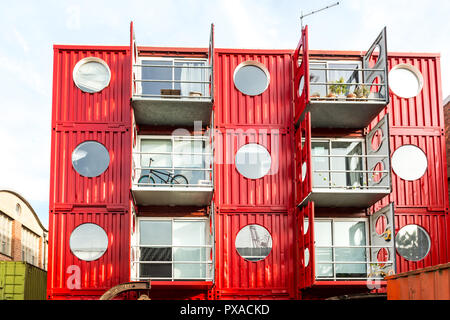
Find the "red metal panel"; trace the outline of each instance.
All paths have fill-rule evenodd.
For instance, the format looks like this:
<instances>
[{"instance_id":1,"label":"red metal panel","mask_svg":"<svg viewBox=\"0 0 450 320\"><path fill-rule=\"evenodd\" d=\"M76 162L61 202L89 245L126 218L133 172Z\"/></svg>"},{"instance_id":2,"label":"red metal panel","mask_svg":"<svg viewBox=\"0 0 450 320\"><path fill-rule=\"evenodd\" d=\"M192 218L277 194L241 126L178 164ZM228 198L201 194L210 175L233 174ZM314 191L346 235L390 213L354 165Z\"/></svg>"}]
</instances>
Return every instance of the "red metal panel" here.
<instances>
[{"instance_id":1,"label":"red metal panel","mask_svg":"<svg viewBox=\"0 0 450 320\"><path fill-rule=\"evenodd\" d=\"M298 205L305 201L312 191L312 176L311 143L311 126L310 113L308 112L305 117L305 118L300 124L295 135L295 153L296 157L295 168L295 183L296 189L295 193L296 199L295 204Z\"/></svg>"},{"instance_id":2,"label":"red metal panel","mask_svg":"<svg viewBox=\"0 0 450 320\"><path fill-rule=\"evenodd\" d=\"M60 127L52 132L52 157L51 180L50 209L56 210L60 209L71 210L72 205L95 206L101 205L111 207L115 210L119 206L126 210L129 205L129 197L131 162L131 131L125 128L109 128L98 125L86 126L77 125L76 127ZM92 140L100 142L109 150L110 162L108 169L98 177L90 178L84 177L78 174L73 167L71 159L73 150L81 143L88 140Z\"/></svg>"},{"instance_id":3,"label":"red metal panel","mask_svg":"<svg viewBox=\"0 0 450 320\"><path fill-rule=\"evenodd\" d=\"M309 85L310 81L309 76L309 62L308 39L308 26L305 26L301 34L301 38L297 47L294 53L292 62L293 66L294 84L293 91L294 89L294 122L297 123L305 110L310 101L309 90ZM300 84L304 84L301 93L300 91ZM299 59L301 59L301 63L299 66Z\"/></svg>"},{"instance_id":4,"label":"red metal panel","mask_svg":"<svg viewBox=\"0 0 450 320\"><path fill-rule=\"evenodd\" d=\"M216 126L221 126L232 125L236 126L243 125L279 125L290 126L292 122L292 79L291 55L287 53L283 54L273 54L261 52L233 53L229 52L225 52L221 49L215 49L215 77L214 81L215 87L215 122ZM235 68L241 63L248 60L251 60L259 62L265 65L270 73L270 83L266 91L259 95L255 96L249 96L242 93L235 87L233 78Z\"/></svg>"},{"instance_id":5,"label":"red metal panel","mask_svg":"<svg viewBox=\"0 0 450 320\"><path fill-rule=\"evenodd\" d=\"M129 281L130 266L129 247L130 240L129 233L123 230L129 230L129 216L127 211L114 213L103 210L89 208L89 209L70 212L53 212L50 216L49 244L48 279L48 293L50 300L59 296L68 296L87 295L98 296L111 287L123 282ZM70 235L75 228L84 223L95 223L104 229L108 236L108 248L104 255L97 260L88 262L80 260L72 254L69 245Z\"/></svg>"},{"instance_id":6,"label":"red metal panel","mask_svg":"<svg viewBox=\"0 0 450 320\"><path fill-rule=\"evenodd\" d=\"M242 298L260 296L275 296L287 298L294 296L294 223L294 215L290 212L284 212L246 213L238 209L231 212L217 212L215 225L216 249L216 294L221 298L232 298L233 295ZM266 258L257 262L251 262L242 258L237 251L235 245L236 236L241 229L250 224L257 224L264 227L270 232L272 239L272 250Z\"/></svg>"},{"instance_id":7,"label":"red metal panel","mask_svg":"<svg viewBox=\"0 0 450 320\"><path fill-rule=\"evenodd\" d=\"M296 239L297 243L296 247L297 253L297 261L296 265L298 272L298 289L308 288L314 285L315 281L315 258L314 235L314 202L310 202L305 206L296 208L296 215L297 231ZM305 258L306 250L308 251L309 256Z\"/></svg>"},{"instance_id":8,"label":"red metal panel","mask_svg":"<svg viewBox=\"0 0 450 320\"><path fill-rule=\"evenodd\" d=\"M215 197L214 201L220 210L237 208L256 211L266 209L283 211L293 207L293 179L294 165L292 148L293 140L292 135L285 130L279 129L265 129L250 127L245 127L237 129L229 128L215 131ZM265 147L271 155L272 159L271 169L266 176L259 179L247 179L237 171L235 164L235 155L239 148L248 143L257 143Z\"/></svg>"},{"instance_id":9,"label":"red metal panel","mask_svg":"<svg viewBox=\"0 0 450 320\"><path fill-rule=\"evenodd\" d=\"M406 260L397 253L397 273L405 272L439 264L448 262L449 257L447 256L448 236L446 229L446 212L434 213L423 211L416 211L405 209L401 209L395 211L395 235L403 226L410 224L415 224L420 226L426 230L430 237L431 243L431 247L429 253L423 260L416 262Z\"/></svg>"},{"instance_id":10,"label":"red metal panel","mask_svg":"<svg viewBox=\"0 0 450 320\"><path fill-rule=\"evenodd\" d=\"M131 121L130 114L130 63L129 48L117 47L93 47L88 49L84 46L63 49L55 46L54 53L53 106L53 119L52 123L53 127L58 123L78 122L101 123L122 123L128 126ZM97 93L86 93L80 90L75 84L73 80L73 69L77 62L86 57L97 57L105 61L108 65L111 72L111 79L108 87Z\"/></svg>"},{"instance_id":11,"label":"red metal panel","mask_svg":"<svg viewBox=\"0 0 450 320\"><path fill-rule=\"evenodd\" d=\"M394 200L396 208L419 208L444 211L448 206L445 147L445 138L441 135L440 130L437 129L427 135L419 134L420 131L416 131L409 134L404 130L402 135L393 134L391 129L390 139L391 157L396 149L403 145L411 144L419 147L427 155L428 165L426 172L420 179L412 181L407 181L402 179L396 175L394 170L391 171L392 179L392 193L374 206L374 210L377 210Z\"/></svg>"}]
</instances>

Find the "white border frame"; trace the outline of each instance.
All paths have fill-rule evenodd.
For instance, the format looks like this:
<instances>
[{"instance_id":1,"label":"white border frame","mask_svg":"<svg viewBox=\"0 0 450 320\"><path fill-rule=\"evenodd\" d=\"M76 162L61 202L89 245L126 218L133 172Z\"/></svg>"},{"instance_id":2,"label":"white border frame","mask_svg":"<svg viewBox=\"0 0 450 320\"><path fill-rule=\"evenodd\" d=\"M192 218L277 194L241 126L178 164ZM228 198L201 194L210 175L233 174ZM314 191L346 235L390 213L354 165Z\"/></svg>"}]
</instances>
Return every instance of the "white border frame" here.
<instances>
[{"instance_id":1,"label":"white border frame","mask_svg":"<svg viewBox=\"0 0 450 320\"><path fill-rule=\"evenodd\" d=\"M424 80L423 81L423 76L419 69L412 65L407 63L402 63L396 65L389 70L388 75L389 80L391 76L391 72L400 69L405 69L409 71L415 75L418 83L419 88L415 95L411 96L403 96L398 94L391 86L392 81L390 79L389 84L389 88L397 97L405 99L413 98L420 94L423 88Z\"/></svg>"},{"instance_id":2,"label":"white border frame","mask_svg":"<svg viewBox=\"0 0 450 320\"><path fill-rule=\"evenodd\" d=\"M100 92L104 89L109 86L111 79L111 71L107 63L103 60L97 57L86 57L77 62L77 63L73 69L72 78L73 76L73 81L77 87L78 88L82 91L86 93L91 93L91 94ZM89 62L94 62L102 64L107 70L108 72L108 79L107 83L104 87L99 90L90 92L91 91L87 91L83 90L78 84L77 77L78 69L79 71L80 67Z\"/></svg>"},{"instance_id":3,"label":"white border frame","mask_svg":"<svg viewBox=\"0 0 450 320\"><path fill-rule=\"evenodd\" d=\"M233 78L233 83L236 89L243 94L247 96L258 96L265 92L270 84L270 74L266 66L262 63L257 61L252 60L248 60L241 63L234 69ZM240 90L236 85L236 76L240 69L241 69L246 66L254 66L262 70L265 74L267 79L265 88L260 93L252 95L253 94L248 94Z\"/></svg>"}]
</instances>

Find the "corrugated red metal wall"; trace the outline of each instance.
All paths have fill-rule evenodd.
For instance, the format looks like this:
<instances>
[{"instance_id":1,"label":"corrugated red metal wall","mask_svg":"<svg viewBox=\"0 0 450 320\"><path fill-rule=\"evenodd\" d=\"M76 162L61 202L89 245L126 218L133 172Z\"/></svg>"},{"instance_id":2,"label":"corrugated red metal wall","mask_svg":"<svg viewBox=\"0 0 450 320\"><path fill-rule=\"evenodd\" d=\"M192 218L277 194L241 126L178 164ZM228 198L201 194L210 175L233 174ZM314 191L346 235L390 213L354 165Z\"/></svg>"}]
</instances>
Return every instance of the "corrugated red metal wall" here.
<instances>
[{"instance_id":1,"label":"corrugated red metal wall","mask_svg":"<svg viewBox=\"0 0 450 320\"><path fill-rule=\"evenodd\" d=\"M294 258L294 217L292 212L261 212L255 213L243 212L238 209L231 212L218 212L216 223L216 274L216 296L220 299L230 299L244 296L278 297L290 298L294 293L294 281L295 267L292 262ZM238 233L244 226L255 224L262 226L268 230L272 237L272 250L266 258L257 262L251 262L243 259L236 250L235 241Z\"/></svg>"},{"instance_id":2,"label":"corrugated red metal wall","mask_svg":"<svg viewBox=\"0 0 450 320\"><path fill-rule=\"evenodd\" d=\"M288 51L216 49L215 66L215 194L216 272L215 299L289 299L295 296L294 284L295 272L294 231L295 227L293 210L294 200L294 191L293 178L294 166L292 106L292 75L291 55ZM272 250L265 259L255 262L250 262L242 258L237 251L235 245L236 235L241 229L250 224L259 224L270 232L272 239ZM247 143L256 143L265 147L271 155L272 160L271 169L267 175L259 179L247 179L237 171L234 161L237 150ZM257 61L266 67L270 75L269 87L261 94L256 96L249 96L242 93L235 87L233 79L235 68L241 63L248 60Z\"/></svg>"},{"instance_id":3,"label":"corrugated red metal wall","mask_svg":"<svg viewBox=\"0 0 450 320\"><path fill-rule=\"evenodd\" d=\"M449 206L447 176L447 167L445 145L444 117L442 102L440 66L439 54L390 54L389 59L389 70L401 63L411 64L419 70L423 78L423 88L417 96L409 99L402 98L390 91L391 98L390 103L370 125L374 126L388 111L390 115L390 136L391 156L401 146L411 144L417 146L426 154L428 164L426 172L420 179L409 181L402 179L392 170L392 193L381 201L374 205L371 211L381 208L393 200L395 204L396 224L396 232L406 224L416 224L422 227L429 233L431 240L431 248L429 254L422 260L418 262L409 262L397 254L397 272L405 272L446 262L450 260L450 242L449 235L450 227L448 214Z\"/></svg>"},{"instance_id":4,"label":"corrugated red metal wall","mask_svg":"<svg viewBox=\"0 0 450 320\"><path fill-rule=\"evenodd\" d=\"M52 119L52 143L50 197L48 283L48 299L85 298L96 298L106 290L119 283L129 281L129 268L130 218L131 130L130 91L130 60L128 47L54 46L53 106ZM108 236L109 245L104 255L97 260L88 262L80 260L72 254L69 245L69 239L73 230L79 225L87 222L94 223L103 228ZM97 177L89 178L79 175L72 166L72 153L78 144L88 140L98 141L108 149L110 161L107 170ZM93 94L82 92L74 83L72 75L73 69L77 62L86 57L99 57L107 63L111 72L111 79L109 85L101 91Z\"/></svg>"}]
</instances>

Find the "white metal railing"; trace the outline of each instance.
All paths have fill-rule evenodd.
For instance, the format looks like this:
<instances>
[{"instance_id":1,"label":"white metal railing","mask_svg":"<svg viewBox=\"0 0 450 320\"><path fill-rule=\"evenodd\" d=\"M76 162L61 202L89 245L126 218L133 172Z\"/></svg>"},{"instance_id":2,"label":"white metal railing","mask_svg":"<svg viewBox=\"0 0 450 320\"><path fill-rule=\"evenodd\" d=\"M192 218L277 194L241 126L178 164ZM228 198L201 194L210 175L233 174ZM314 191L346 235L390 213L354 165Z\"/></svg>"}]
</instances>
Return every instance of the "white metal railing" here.
<instances>
[{"instance_id":1,"label":"white metal railing","mask_svg":"<svg viewBox=\"0 0 450 320\"><path fill-rule=\"evenodd\" d=\"M378 159L381 163L389 157L386 155L359 155L355 154L353 155L312 155L313 188L332 189L354 189L352 190L363 189L367 190L372 189L384 189L389 190L389 186L383 185L378 185L391 171L382 169L376 170L367 170L367 158ZM361 158L358 162L357 166L361 166L363 169L333 169L333 158ZM314 159L318 159L321 158L328 158L327 167L331 169L318 169L314 168ZM347 176L342 176L345 174L357 174L357 178L352 179ZM338 183L332 180L345 180L345 183ZM325 181L319 184L318 181Z\"/></svg>"},{"instance_id":2,"label":"white metal railing","mask_svg":"<svg viewBox=\"0 0 450 320\"><path fill-rule=\"evenodd\" d=\"M141 63L133 65L137 79L133 79L133 84L136 89L133 93L133 97L138 97L150 99L164 99L171 98L183 100L206 100L208 101L212 99L212 65L200 65L203 61L191 61L173 60L171 65L157 64L145 64L144 62L149 60L142 60ZM144 78L143 71L145 69L155 70L160 69L171 69L171 79L158 79L151 77ZM174 74L176 69L197 71L195 76L189 76L189 79L183 79L183 76L178 77ZM145 88L146 84L152 83L161 85L160 93L146 93L147 88ZM165 93L162 90L172 90Z\"/></svg>"},{"instance_id":3,"label":"white metal railing","mask_svg":"<svg viewBox=\"0 0 450 320\"><path fill-rule=\"evenodd\" d=\"M184 141L205 143L206 147L200 147L201 151L185 152L174 151L166 152L159 151L145 152L137 151L133 152L133 173L134 175L132 183L134 187L150 188L153 187L178 188L195 187L206 187L211 188L213 185L212 172L213 174L213 154L208 141L209 137L202 136L198 137L172 137L172 149L174 141ZM151 164L156 160L151 157L159 157L160 161L161 159L169 166L160 166ZM153 136L145 139L161 139L159 136Z\"/></svg>"},{"instance_id":4,"label":"white metal railing","mask_svg":"<svg viewBox=\"0 0 450 320\"><path fill-rule=\"evenodd\" d=\"M135 260L131 261L132 265L137 265L136 271L138 276L132 276L131 281L150 280L167 280L171 281L184 280L213 281L214 277L214 261L209 259L196 261L192 260L183 261L181 260L174 260L173 253L173 249L176 248L205 249L204 256L213 255L213 245L170 245L172 246L164 245L132 245L132 248L138 248L137 255L139 257L141 248L171 248L171 260L167 261L161 260L149 261L151 260ZM159 277L141 276L141 266L145 264L171 264L171 277ZM186 277L175 277L175 264L187 264L202 265L199 270L199 273L204 272L205 276L195 277L190 276Z\"/></svg>"},{"instance_id":5,"label":"white metal railing","mask_svg":"<svg viewBox=\"0 0 450 320\"><path fill-rule=\"evenodd\" d=\"M375 279L379 280L383 280L387 273L384 271L387 266L392 266L395 262L391 260L380 261L376 257L372 257L369 249L376 249L381 250L383 247L388 253L390 246L372 246L368 245L358 246L353 246L349 245L345 246L332 245L324 246L315 245L316 259L315 258L316 269L316 280L323 280L337 281L350 280L371 280ZM336 249L359 249L365 249L364 254L366 257L365 261L336 261ZM362 277L348 277L338 276L336 269L336 265L362 265L360 264L366 265L365 272L346 272L345 274L353 273L358 274L365 273L366 276ZM330 249L331 251L332 261L318 261L317 256L317 249ZM332 265L332 276L317 275L318 270L317 265ZM370 259L366 258L371 257Z\"/></svg>"},{"instance_id":6,"label":"white metal railing","mask_svg":"<svg viewBox=\"0 0 450 320\"><path fill-rule=\"evenodd\" d=\"M347 81L341 82L337 80L333 81L321 81L316 82L310 81L310 96L311 100L326 101L334 101L345 100L350 101L381 102L386 101L386 97L380 96L380 92L386 92L386 82L378 83L370 83L362 81L358 81L358 79L362 79L364 72L384 71L384 69L360 68L322 67L310 66L309 71L325 71L326 73L329 71L352 71L353 73ZM311 88L315 86L322 88L319 91L325 92L325 96L321 96L319 92ZM349 93L353 93L356 95L352 97L346 97ZM376 88L376 91L371 89ZM336 95L329 95L332 93Z\"/></svg>"}]
</instances>

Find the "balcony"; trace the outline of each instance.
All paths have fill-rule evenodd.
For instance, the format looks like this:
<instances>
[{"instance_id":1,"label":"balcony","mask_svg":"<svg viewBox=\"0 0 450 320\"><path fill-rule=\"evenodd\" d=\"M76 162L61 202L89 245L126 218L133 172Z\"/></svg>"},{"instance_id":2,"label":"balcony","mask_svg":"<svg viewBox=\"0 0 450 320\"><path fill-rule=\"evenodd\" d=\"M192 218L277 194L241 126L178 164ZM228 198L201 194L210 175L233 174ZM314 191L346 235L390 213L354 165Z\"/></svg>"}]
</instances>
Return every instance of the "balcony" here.
<instances>
[{"instance_id":1,"label":"balcony","mask_svg":"<svg viewBox=\"0 0 450 320\"><path fill-rule=\"evenodd\" d=\"M315 202L317 206L324 207L356 207L367 208L384 197L391 192L390 181L390 172L388 168L389 159L388 155L372 155L364 154L363 147L364 141L352 139L312 139L312 186L311 201Z\"/></svg>"},{"instance_id":2,"label":"balcony","mask_svg":"<svg viewBox=\"0 0 450 320\"><path fill-rule=\"evenodd\" d=\"M309 68L310 88L309 103L307 109L311 111L312 127L325 128L362 128L367 126L382 110L386 106L388 99L387 81L382 82L379 79L372 83L366 81L364 76L368 71L373 72L377 71L384 72L384 69L362 69L359 62L347 63L317 62L319 63L311 63Z\"/></svg>"},{"instance_id":3,"label":"balcony","mask_svg":"<svg viewBox=\"0 0 450 320\"><path fill-rule=\"evenodd\" d=\"M212 153L208 136L139 136L137 148L133 153L133 172L132 191L136 204L147 206L205 206L211 203L213 191L213 180Z\"/></svg>"},{"instance_id":4,"label":"balcony","mask_svg":"<svg viewBox=\"0 0 450 320\"><path fill-rule=\"evenodd\" d=\"M131 32L130 47L132 54L132 104L137 125L166 126L176 127L181 126L193 126L193 123L201 121L203 127L210 125L214 95L213 71L214 59L214 25L211 25L208 53L192 49L196 52L183 52L183 57L178 50L173 50L173 56L168 56L165 51L163 56L147 56L138 50L134 34L133 25L131 23Z\"/></svg>"},{"instance_id":5,"label":"balcony","mask_svg":"<svg viewBox=\"0 0 450 320\"><path fill-rule=\"evenodd\" d=\"M386 44L386 27L380 34L364 56L353 56L351 61L346 55L341 56L341 60L316 60L310 60L308 48L308 30L306 26L302 31L302 36L293 56L294 72L294 91L295 125L304 120L307 113L311 113L311 127L316 128L350 128L359 129L367 127L370 123L383 109L389 103L387 51Z\"/></svg>"}]
</instances>

